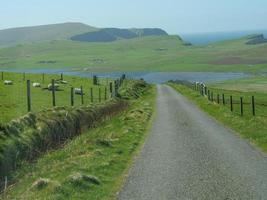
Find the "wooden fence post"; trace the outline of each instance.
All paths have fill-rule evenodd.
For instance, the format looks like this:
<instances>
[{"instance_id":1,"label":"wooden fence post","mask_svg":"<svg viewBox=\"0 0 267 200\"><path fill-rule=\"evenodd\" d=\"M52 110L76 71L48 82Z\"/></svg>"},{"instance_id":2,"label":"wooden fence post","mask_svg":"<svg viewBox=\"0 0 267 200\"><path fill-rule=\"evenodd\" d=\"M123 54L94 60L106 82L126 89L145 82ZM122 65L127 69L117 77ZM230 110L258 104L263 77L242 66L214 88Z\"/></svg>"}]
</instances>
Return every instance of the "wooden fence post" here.
<instances>
[{"instance_id":1,"label":"wooden fence post","mask_svg":"<svg viewBox=\"0 0 267 200\"><path fill-rule=\"evenodd\" d=\"M84 100L83 87L82 86L80 87L81 91L81 104L83 105L84 104Z\"/></svg>"},{"instance_id":2,"label":"wooden fence post","mask_svg":"<svg viewBox=\"0 0 267 200\"><path fill-rule=\"evenodd\" d=\"M61 78L59 79L63 80L63 73L61 73Z\"/></svg>"},{"instance_id":3,"label":"wooden fence post","mask_svg":"<svg viewBox=\"0 0 267 200\"><path fill-rule=\"evenodd\" d=\"M107 87L105 87L105 102L107 99Z\"/></svg>"},{"instance_id":4,"label":"wooden fence post","mask_svg":"<svg viewBox=\"0 0 267 200\"><path fill-rule=\"evenodd\" d=\"M208 90L208 100L210 100L210 90Z\"/></svg>"},{"instance_id":5,"label":"wooden fence post","mask_svg":"<svg viewBox=\"0 0 267 200\"><path fill-rule=\"evenodd\" d=\"M94 100L93 99L93 88L90 88L90 92L91 102L92 104Z\"/></svg>"},{"instance_id":6,"label":"wooden fence post","mask_svg":"<svg viewBox=\"0 0 267 200\"><path fill-rule=\"evenodd\" d=\"M74 106L74 89L75 88L71 87L71 106Z\"/></svg>"},{"instance_id":7,"label":"wooden fence post","mask_svg":"<svg viewBox=\"0 0 267 200\"><path fill-rule=\"evenodd\" d=\"M101 88L99 86L99 102L101 102Z\"/></svg>"},{"instance_id":8,"label":"wooden fence post","mask_svg":"<svg viewBox=\"0 0 267 200\"><path fill-rule=\"evenodd\" d=\"M253 95L252 98L252 113L254 117L256 113L255 112L255 99Z\"/></svg>"},{"instance_id":9,"label":"wooden fence post","mask_svg":"<svg viewBox=\"0 0 267 200\"><path fill-rule=\"evenodd\" d=\"M240 113L242 117L243 115L243 97L240 97Z\"/></svg>"},{"instance_id":10,"label":"wooden fence post","mask_svg":"<svg viewBox=\"0 0 267 200\"><path fill-rule=\"evenodd\" d=\"M2 70L1 75L1 79L4 80L4 72Z\"/></svg>"},{"instance_id":11,"label":"wooden fence post","mask_svg":"<svg viewBox=\"0 0 267 200\"><path fill-rule=\"evenodd\" d=\"M45 74L43 72L42 77L42 83L44 83L45 78Z\"/></svg>"},{"instance_id":12,"label":"wooden fence post","mask_svg":"<svg viewBox=\"0 0 267 200\"><path fill-rule=\"evenodd\" d=\"M225 105L225 95L223 93L222 96L223 105Z\"/></svg>"},{"instance_id":13,"label":"wooden fence post","mask_svg":"<svg viewBox=\"0 0 267 200\"><path fill-rule=\"evenodd\" d=\"M220 96L221 95L217 94L217 103L220 104Z\"/></svg>"},{"instance_id":14,"label":"wooden fence post","mask_svg":"<svg viewBox=\"0 0 267 200\"><path fill-rule=\"evenodd\" d=\"M52 79L52 104L54 108L56 106L55 93L55 81L56 80Z\"/></svg>"},{"instance_id":15,"label":"wooden fence post","mask_svg":"<svg viewBox=\"0 0 267 200\"><path fill-rule=\"evenodd\" d=\"M27 80L27 109L29 113L31 110L31 99L30 84L30 80Z\"/></svg>"},{"instance_id":16,"label":"wooden fence post","mask_svg":"<svg viewBox=\"0 0 267 200\"><path fill-rule=\"evenodd\" d=\"M214 100L213 96L213 92L211 92L211 99L212 103Z\"/></svg>"},{"instance_id":17,"label":"wooden fence post","mask_svg":"<svg viewBox=\"0 0 267 200\"><path fill-rule=\"evenodd\" d=\"M230 96L230 108L233 113L233 98L234 97Z\"/></svg>"}]
</instances>

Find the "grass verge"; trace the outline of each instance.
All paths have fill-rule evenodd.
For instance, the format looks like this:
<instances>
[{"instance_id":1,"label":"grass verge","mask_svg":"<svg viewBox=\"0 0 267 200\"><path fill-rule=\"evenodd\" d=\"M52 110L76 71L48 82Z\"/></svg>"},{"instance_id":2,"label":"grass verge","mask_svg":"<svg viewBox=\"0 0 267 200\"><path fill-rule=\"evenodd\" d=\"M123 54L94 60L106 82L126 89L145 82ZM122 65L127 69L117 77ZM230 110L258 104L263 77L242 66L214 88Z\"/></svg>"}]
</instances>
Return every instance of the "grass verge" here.
<instances>
[{"instance_id":1,"label":"grass verge","mask_svg":"<svg viewBox=\"0 0 267 200\"><path fill-rule=\"evenodd\" d=\"M195 104L202 110L204 111L226 126L230 128L236 132L242 137L246 139L251 143L257 147L259 147L262 151L267 152L267 117L263 115L256 116L248 115L241 117L239 113L235 112L231 112L228 106L220 105L214 102L210 102L208 99L203 97L196 91L192 90L185 86L173 83L169 83L170 86L193 102Z\"/></svg>"},{"instance_id":2,"label":"grass verge","mask_svg":"<svg viewBox=\"0 0 267 200\"><path fill-rule=\"evenodd\" d=\"M12 199L112 199L116 199L116 193L119 189L122 183L124 173L130 165L132 157L144 139L152 117L154 104L155 89L151 87L144 91L142 95L130 100L131 106L123 112L107 121L101 123L98 127L85 132L66 144L63 149L48 153L37 160L36 163L24 163L21 169L16 172L14 176L18 182L8 188L8 190L3 198ZM121 95L127 97L129 94Z\"/></svg>"}]
</instances>

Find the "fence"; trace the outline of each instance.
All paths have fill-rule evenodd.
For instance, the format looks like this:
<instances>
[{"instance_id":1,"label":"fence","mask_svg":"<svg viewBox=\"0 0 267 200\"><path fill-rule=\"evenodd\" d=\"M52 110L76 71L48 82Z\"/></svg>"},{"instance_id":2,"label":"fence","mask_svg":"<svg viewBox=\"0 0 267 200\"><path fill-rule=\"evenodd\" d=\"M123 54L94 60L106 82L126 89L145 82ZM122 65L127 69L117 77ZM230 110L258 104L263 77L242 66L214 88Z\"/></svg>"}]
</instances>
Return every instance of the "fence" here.
<instances>
[{"instance_id":1,"label":"fence","mask_svg":"<svg viewBox=\"0 0 267 200\"><path fill-rule=\"evenodd\" d=\"M267 95L265 94L253 94L244 92L234 91L223 90L212 88L208 88L205 84L201 83L193 83L186 81L175 81L175 83L181 84L195 91L201 95L201 96L205 97L211 102L218 104L218 105L227 106L229 107L230 111L241 116L241 117L246 116L267 116L267 100L266 102Z\"/></svg>"},{"instance_id":2,"label":"fence","mask_svg":"<svg viewBox=\"0 0 267 200\"><path fill-rule=\"evenodd\" d=\"M95 103L101 103L117 96L119 87L122 85L125 78L125 74L118 79L96 78L98 83L94 83L95 79L87 78L65 76L62 74L54 75L56 74L37 74L15 73L1 72L1 77L3 84L0 84L0 108L0 123L5 123L30 111L36 111L56 106L73 106L90 104Z\"/></svg>"}]
</instances>

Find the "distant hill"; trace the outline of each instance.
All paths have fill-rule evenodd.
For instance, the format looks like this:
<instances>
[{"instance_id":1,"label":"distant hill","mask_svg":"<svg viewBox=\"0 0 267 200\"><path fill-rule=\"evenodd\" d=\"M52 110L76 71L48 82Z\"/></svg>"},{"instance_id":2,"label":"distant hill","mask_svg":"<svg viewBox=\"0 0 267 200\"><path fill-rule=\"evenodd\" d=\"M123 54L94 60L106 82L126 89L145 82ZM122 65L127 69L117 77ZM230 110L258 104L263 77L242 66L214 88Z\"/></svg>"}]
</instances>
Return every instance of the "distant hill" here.
<instances>
[{"instance_id":1,"label":"distant hill","mask_svg":"<svg viewBox=\"0 0 267 200\"><path fill-rule=\"evenodd\" d=\"M0 30L0 46L8 46L25 43L38 42L56 40L64 40L68 39L74 35L92 31L96 31L99 29L80 23L65 23L61 24L45 25L29 27L15 28Z\"/></svg>"},{"instance_id":2,"label":"distant hill","mask_svg":"<svg viewBox=\"0 0 267 200\"><path fill-rule=\"evenodd\" d=\"M249 41L247 42L246 43L246 44L251 45L255 45L260 44L267 43L267 39L265 38L263 34L259 34L257 35L253 35L248 37Z\"/></svg>"},{"instance_id":3,"label":"distant hill","mask_svg":"<svg viewBox=\"0 0 267 200\"><path fill-rule=\"evenodd\" d=\"M71 40L76 41L96 42L110 42L115 41L121 39L129 39L146 36L166 36L168 35L164 30L156 28L135 29L127 29L109 28L105 28L94 32L90 32L73 36L72 38L71 36Z\"/></svg>"}]
</instances>

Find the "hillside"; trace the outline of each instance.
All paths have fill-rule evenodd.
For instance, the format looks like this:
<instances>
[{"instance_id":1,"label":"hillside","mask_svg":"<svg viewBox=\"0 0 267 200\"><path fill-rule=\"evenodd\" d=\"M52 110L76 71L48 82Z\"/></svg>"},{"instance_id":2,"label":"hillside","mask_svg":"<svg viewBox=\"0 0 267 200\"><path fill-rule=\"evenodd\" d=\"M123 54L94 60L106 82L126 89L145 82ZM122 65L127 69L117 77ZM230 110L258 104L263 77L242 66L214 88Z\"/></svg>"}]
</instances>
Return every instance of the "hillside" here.
<instances>
[{"instance_id":1,"label":"hillside","mask_svg":"<svg viewBox=\"0 0 267 200\"><path fill-rule=\"evenodd\" d=\"M204 46L191 46L187 44L178 36L172 36L160 29L121 29L111 28L97 29L81 24L65 24L59 26L69 30L64 32L63 29L55 28L53 33L47 32L50 37L42 37L43 41L33 37L32 36L31 41L39 41L4 48L0 48L0 69L6 70L11 69L58 69L93 72L94 71L102 72L119 71L208 71L225 72L267 72L267 44L263 42L264 38L257 36L249 36L238 39L214 43ZM256 44L251 45L247 44L257 38ZM72 29L75 25L81 28ZM78 40L73 42L70 38ZM57 30L61 34L56 35ZM46 27L40 27L39 30ZM35 31L37 37L38 31ZM50 39L55 37L59 39Z\"/></svg>"},{"instance_id":2,"label":"hillside","mask_svg":"<svg viewBox=\"0 0 267 200\"><path fill-rule=\"evenodd\" d=\"M165 31L157 28L134 29L127 29L109 28L105 28L97 31L80 34L72 37L71 36L71 40L75 41L96 42L112 42L116 40L123 39L130 39L139 37L150 36L164 36L168 35Z\"/></svg>"},{"instance_id":3,"label":"hillside","mask_svg":"<svg viewBox=\"0 0 267 200\"><path fill-rule=\"evenodd\" d=\"M45 25L30 27L14 28L2 30L0 30L0 46L8 46L12 45L25 43L38 42L54 40L63 40L68 39L72 36L74 35L92 31L95 31L99 29L80 23L66 23L62 24Z\"/></svg>"}]
</instances>

